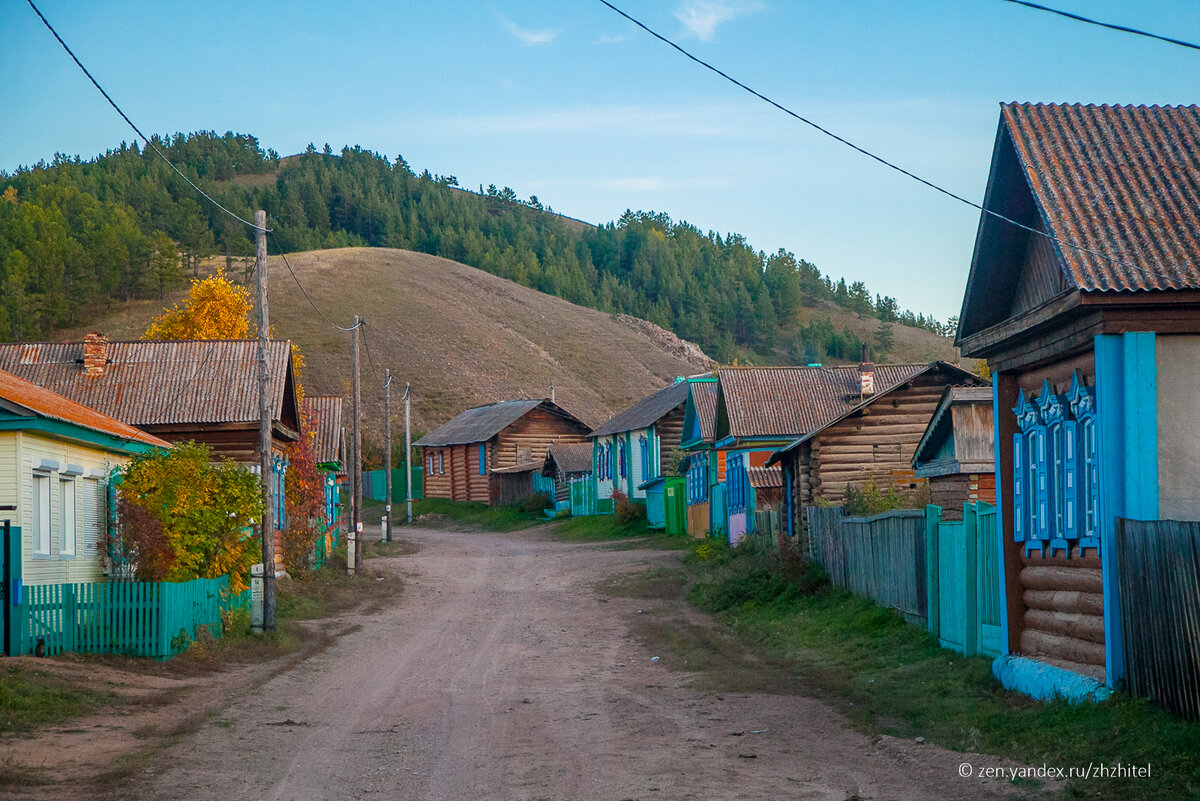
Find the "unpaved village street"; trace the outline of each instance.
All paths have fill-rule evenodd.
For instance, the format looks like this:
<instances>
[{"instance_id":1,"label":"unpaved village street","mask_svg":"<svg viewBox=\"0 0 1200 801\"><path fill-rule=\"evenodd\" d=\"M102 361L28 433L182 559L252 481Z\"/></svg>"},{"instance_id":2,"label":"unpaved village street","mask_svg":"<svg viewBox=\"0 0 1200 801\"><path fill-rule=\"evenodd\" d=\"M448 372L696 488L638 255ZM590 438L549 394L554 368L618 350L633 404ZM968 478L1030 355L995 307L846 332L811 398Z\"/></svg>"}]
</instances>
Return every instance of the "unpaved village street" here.
<instances>
[{"instance_id":1,"label":"unpaved village street","mask_svg":"<svg viewBox=\"0 0 1200 801\"><path fill-rule=\"evenodd\" d=\"M696 615L679 602L609 596L595 587L615 575L678 564L680 553L553 541L541 533L491 534L405 529L403 536L421 548L413 555L372 560L372 565L404 574L405 590L392 605L355 621L362 627L256 690L230 698L229 706L154 760L154 767L135 778L128 797L154 799L275 800L383 798L412 800L568 799L983 799L1011 792L1007 786L957 778L962 755L892 738L868 738L849 729L840 716L818 701L796 695L715 692L692 687L695 675L667 669L651 645L629 633L636 615Z\"/></svg>"}]
</instances>

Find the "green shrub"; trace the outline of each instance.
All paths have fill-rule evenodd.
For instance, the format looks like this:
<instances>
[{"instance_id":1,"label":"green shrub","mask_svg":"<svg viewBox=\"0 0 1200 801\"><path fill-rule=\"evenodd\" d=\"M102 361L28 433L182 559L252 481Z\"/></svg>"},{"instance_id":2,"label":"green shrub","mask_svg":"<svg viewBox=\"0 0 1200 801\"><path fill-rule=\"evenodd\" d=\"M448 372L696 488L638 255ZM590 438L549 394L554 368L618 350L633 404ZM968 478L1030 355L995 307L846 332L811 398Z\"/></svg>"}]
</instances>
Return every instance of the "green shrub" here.
<instances>
[{"instance_id":1,"label":"green shrub","mask_svg":"<svg viewBox=\"0 0 1200 801\"><path fill-rule=\"evenodd\" d=\"M522 501L519 505L521 511L527 514L540 514L543 510L553 507L554 501L552 497L547 493L542 492L531 495Z\"/></svg>"}]
</instances>

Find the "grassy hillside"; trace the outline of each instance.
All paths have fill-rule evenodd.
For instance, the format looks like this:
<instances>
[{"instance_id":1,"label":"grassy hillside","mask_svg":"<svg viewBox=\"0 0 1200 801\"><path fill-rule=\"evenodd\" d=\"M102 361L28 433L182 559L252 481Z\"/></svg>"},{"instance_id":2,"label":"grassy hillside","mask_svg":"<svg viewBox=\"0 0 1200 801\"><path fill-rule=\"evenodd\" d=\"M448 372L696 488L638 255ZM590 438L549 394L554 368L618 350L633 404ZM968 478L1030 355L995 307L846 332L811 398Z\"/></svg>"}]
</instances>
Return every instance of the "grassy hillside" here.
<instances>
[{"instance_id":1,"label":"grassy hillside","mask_svg":"<svg viewBox=\"0 0 1200 801\"><path fill-rule=\"evenodd\" d=\"M508 398L545 396L554 385L558 401L593 426L677 376L707 371L712 361L694 345L642 320L581 307L456 262L416 252L388 249L348 248L293 254L288 260L318 307L338 325L348 325L352 313L360 313L368 323L362 360L364 372L363 395L371 431L382 427L382 396L371 363L380 374L388 367L396 377L393 398L399 399L406 381L413 385L413 427L428 430L468 407ZM307 361L302 381L308 394L349 394L350 335L333 329L313 311L278 257L271 257L269 270L271 323L276 335L297 341ZM161 301L133 301L117 305L88 328L115 338L138 338L159 311L185 294L179 291ZM923 330L896 326L896 361L953 357L949 341ZM804 314L830 315L837 326L861 326L865 335L877 324L830 305L804 310ZM58 333L59 338L81 338L84 328ZM392 408L399 422L402 408L397 402Z\"/></svg>"}]
</instances>

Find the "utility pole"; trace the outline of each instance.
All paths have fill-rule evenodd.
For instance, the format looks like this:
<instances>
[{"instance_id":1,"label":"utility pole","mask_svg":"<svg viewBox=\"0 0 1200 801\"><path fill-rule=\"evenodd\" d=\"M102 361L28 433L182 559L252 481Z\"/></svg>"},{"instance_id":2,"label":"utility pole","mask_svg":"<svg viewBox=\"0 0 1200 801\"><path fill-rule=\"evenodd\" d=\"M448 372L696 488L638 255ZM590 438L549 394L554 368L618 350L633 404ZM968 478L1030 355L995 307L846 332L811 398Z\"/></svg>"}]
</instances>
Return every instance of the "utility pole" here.
<instances>
[{"instance_id":1,"label":"utility pole","mask_svg":"<svg viewBox=\"0 0 1200 801\"><path fill-rule=\"evenodd\" d=\"M406 489L406 518L407 524L412 525L413 499L413 490L412 486L413 474L411 463L410 405L410 399L411 393L409 384L407 382L404 395L405 413L405 451Z\"/></svg>"},{"instance_id":2,"label":"utility pole","mask_svg":"<svg viewBox=\"0 0 1200 801\"><path fill-rule=\"evenodd\" d=\"M350 537L354 552L348 566L348 572L355 575L359 573L363 565L361 536L363 527L362 510L361 393L360 382L360 329L363 323L360 316L354 315L352 326L352 421L353 430L352 505L353 510Z\"/></svg>"},{"instance_id":3,"label":"utility pole","mask_svg":"<svg viewBox=\"0 0 1200 801\"><path fill-rule=\"evenodd\" d=\"M389 543L392 539L392 442L390 408L390 386L392 378L389 369L385 369L384 404L385 430L385 524L384 539Z\"/></svg>"},{"instance_id":4,"label":"utility pole","mask_svg":"<svg viewBox=\"0 0 1200 801\"><path fill-rule=\"evenodd\" d=\"M275 501L271 428L273 415L270 407L269 376L267 356L269 329L267 270L266 213L260 209L255 215L256 235L257 318L258 335L257 342L260 432L260 476L262 480L265 508L261 523L261 553L263 573L262 629L268 632L275 631L276 589L275 575L274 510Z\"/></svg>"}]
</instances>

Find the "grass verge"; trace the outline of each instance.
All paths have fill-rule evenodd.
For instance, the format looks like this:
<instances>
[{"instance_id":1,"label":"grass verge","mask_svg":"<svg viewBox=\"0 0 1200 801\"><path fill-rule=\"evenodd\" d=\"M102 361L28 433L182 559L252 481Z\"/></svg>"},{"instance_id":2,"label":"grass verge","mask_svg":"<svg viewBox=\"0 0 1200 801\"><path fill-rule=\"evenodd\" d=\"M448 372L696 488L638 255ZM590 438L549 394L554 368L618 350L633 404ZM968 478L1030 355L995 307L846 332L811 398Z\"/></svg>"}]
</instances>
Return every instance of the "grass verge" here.
<instances>
[{"instance_id":1,"label":"grass verge","mask_svg":"<svg viewBox=\"0 0 1200 801\"><path fill-rule=\"evenodd\" d=\"M553 523L549 531L558 539L575 542L613 542L624 543L632 546L668 550L686 550L692 548L692 541L682 536L670 536L648 526L644 520L634 520L623 525L612 515L603 514L569 518Z\"/></svg>"},{"instance_id":2,"label":"grass verge","mask_svg":"<svg viewBox=\"0 0 1200 801\"><path fill-rule=\"evenodd\" d=\"M541 510L527 510L520 506L492 507L480 502L465 502L431 498L414 502L414 521L425 527L471 527L494 532L506 532L524 529L545 523L546 519Z\"/></svg>"},{"instance_id":3,"label":"grass verge","mask_svg":"<svg viewBox=\"0 0 1200 801\"><path fill-rule=\"evenodd\" d=\"M784 665L795 691L826 697L860 730L908 738L920 736L954 750L998 756L1036 766L1086 768L1090 765L1151 765L1150 778L1068 780L1061 796L1068 799L1119 799L1137 797L1178 800L1200 798L1200 725L1178 721L1145 701L1119 693L1106 703L1073 706L1063 702L1043 703L1003 690L991 675L989 658L965 658L942 648L926 632L903 621L895 612L821 583L814 572L800 580L784 578L782 560L768 548L730 548L706 543L685 560L691 584L687 594L692 605L718 615L745 644L772 666ZM698 669L695 654L712 648L696 647L686 632L656 632L656 636L686 656L689 669Z\"/></svg>"},{"instance_id":4,"label":"grass verge","mask_svg":"<svg viewBox=\"0 0 1200 801\"><path fill-rule=\"evenodd\" d=\"M102 692L77 686L70 678L55 672L42 669L23 661L6 664L0 669L0 732L5 735L29 731L44 726L60 724L104 706L121 702L119 694Z\"/></svg>"}]
</instances>

